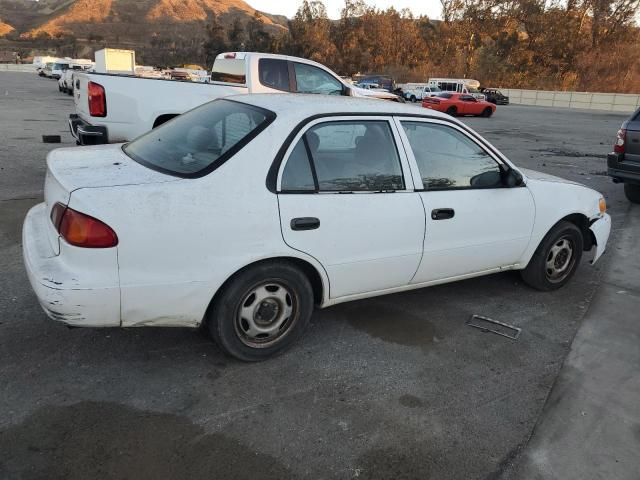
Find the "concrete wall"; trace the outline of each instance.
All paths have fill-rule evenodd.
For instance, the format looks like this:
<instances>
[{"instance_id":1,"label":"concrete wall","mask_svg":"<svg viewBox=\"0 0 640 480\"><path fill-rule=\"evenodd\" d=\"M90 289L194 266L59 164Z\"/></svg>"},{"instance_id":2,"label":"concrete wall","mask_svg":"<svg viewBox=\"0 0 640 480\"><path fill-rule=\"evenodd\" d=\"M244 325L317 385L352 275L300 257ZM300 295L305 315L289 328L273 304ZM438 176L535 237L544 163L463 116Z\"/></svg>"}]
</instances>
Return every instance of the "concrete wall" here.
<instances>
[{"instance_id":1,"label":"concrete wall","mask_svg":"<svg viewBox=\"0 0 640 480\"><path fill-rule=\"evenodd\" d=\"M618 112L634 112L640 105L640 95L634 94L619 94L576 92L546 91L511 89L501 89L502 92L510 97L510 102L516 104L559 107L560 108L571 108L600 110Z\"/></svg>"},{"instance_id":2,"label":"concrete wall","mask_svg":"<svg viewBox=\"0 0 640 480\"><path fill-rule=\"evenodd\" d=\"M36 67L32 64L12 64L10 63L6 64L0 63L0 71L24 72L30 72L35 73Z\"/></svg>"}]
</instances>

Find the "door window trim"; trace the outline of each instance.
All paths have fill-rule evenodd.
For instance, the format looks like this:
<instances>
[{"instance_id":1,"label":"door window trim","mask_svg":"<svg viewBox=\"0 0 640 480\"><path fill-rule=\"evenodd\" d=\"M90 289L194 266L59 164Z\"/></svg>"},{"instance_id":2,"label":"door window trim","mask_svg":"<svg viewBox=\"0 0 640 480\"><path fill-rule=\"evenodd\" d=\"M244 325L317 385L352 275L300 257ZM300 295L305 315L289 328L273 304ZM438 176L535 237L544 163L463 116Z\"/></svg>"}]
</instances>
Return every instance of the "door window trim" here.
<instances>
[{"instance_id":1,"label":"door window trim","mask_svg":"<svg viewBox=\"0 0 640 480\"><path fill-rule=\"evenodd\" d=\"M510 168L516 168L488 147L485 142L478 141L478 137L473 136L463 127L453 122L442 119L432 118L420 118L404 116L395 116L394 120L397 126L412 172L416 172L413 176L417 191L425 192L432 191L467 190L480 190L509 188L505 186L495 187L474 187L470 186L460 187L449 187L433 189L425 187L419 167L409 140L402 125L403 122L422 123L433 125L440 125L454 129L478 147L488 156L495 161L502 172Z\"/></svg>"},{"instance_id":2,"label":"door window trim","mask_svg":"<svg viewBox=\"0 0 640 480\"><path fill-rule=\"evenodd\" d=\"M285 142L290 142L279 161L275 185L275 193L284 195L293 194L314 194L333 195L356 194L378 194L415 192L415 185L411 167L402 141L392 116L382 115L369 115L341 116L322 116L309 121L293 132ZM350 190L332 191L318 189L317 175L305 134L317 125L329 123L358 122L366 121L381 121L387 123L391 132L399 163L404 184L404 189L385 191ZM314 190L282 190L282 176L293 151L303 137L305 148L316 187ZM276 165L277 158L272 168Z\"/></svg>"}]
</instances>

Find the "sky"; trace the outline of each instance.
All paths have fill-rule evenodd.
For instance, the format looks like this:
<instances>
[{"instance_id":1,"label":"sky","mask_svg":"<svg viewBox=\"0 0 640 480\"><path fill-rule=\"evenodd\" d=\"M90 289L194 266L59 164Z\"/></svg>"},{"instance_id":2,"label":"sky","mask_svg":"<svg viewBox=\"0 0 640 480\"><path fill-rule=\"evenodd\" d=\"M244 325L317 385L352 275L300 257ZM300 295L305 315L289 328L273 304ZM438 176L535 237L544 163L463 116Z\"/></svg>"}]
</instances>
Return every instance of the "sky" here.
<instances>
[{"instance_id":1,"label":"sky","mask_svg":"<svg viewBox=\"0 0 640 480\"><path fill-rule=\"evenodd\" d=\"M404 8L409 8L416 16L425 14L432 18L440 18L441 5L439 0L364 0L368 4L383 9L393 6L397 10ZM247 3L256 9L267 13L284 15L290 18L294 16L302 0L247 0ZM342 9L344 5L344 0L322 0L327 9L328 14L330 18L335 19L339 18Z\"/></svg>"}]
</instances>

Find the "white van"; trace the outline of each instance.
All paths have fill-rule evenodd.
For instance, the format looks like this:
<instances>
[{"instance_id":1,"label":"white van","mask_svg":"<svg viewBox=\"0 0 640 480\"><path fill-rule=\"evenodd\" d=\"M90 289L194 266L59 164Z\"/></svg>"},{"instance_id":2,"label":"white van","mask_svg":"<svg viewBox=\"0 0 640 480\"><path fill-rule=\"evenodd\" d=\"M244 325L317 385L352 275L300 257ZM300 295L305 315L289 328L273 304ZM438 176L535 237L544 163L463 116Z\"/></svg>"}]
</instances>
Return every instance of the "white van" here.
<instances>
[{"instance_id":1,"label":"white van","mask_svg":"<svg viewBox=\"0 0 640 480\"><path fill-rule=\"evenodd\" d=\"M469 94L480 100L486 100L485 95L479 91L480 83L479 81L472 79L437 78L431 78L427 81L429 85L436 86L445 92L451 92Z\"/></svg>"},{"instance_id":2,"label":"white van","mask_svg":"<svg viewBox=\"0 0 640 480\"><path fill-rule=\"evenodd\" d=\"M46 75L50 78L53 78L57 80L60 79L64 72L69 66L70 62L66 60L62 61L58 61L52 64L50 73Z\"/></svg>"}]
</instances>

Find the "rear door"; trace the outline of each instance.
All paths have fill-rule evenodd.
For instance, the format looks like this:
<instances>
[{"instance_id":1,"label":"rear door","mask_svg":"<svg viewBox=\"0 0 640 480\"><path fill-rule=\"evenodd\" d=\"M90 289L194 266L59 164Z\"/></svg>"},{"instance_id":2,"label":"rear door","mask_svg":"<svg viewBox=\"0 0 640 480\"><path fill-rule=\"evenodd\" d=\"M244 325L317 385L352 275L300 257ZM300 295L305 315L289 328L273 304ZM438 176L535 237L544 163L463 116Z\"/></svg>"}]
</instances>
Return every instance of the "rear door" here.
<instances>
[{"instance_id":1,"label":"rear door","mask_svg":"<svg viewBox=\"0 0 640 480\"><path fill-rule=\"evenodd\" d=\"M303 129L292 142L281 167L277 184L283 239L289 246L313 256L324 266L330 281L330 298L335 298L382 290L407 285L417 270L422 252L425 223L424 209L419 194L414 191L406 156L400 146L397 129L391 119L380 117L333 117L315 120Z\"/></svg>"}]
</instances>

